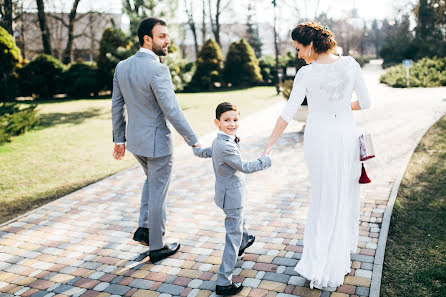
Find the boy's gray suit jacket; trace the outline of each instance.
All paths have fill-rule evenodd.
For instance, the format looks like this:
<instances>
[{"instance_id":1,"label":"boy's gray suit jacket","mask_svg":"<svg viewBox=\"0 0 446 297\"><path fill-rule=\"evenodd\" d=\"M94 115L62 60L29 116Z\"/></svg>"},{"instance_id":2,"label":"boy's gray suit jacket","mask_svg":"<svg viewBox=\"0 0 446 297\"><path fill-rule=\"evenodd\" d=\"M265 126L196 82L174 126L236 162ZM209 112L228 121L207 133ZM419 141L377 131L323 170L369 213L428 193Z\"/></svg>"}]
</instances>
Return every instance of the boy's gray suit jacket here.
<instances>
[{"instance_id":1,"label":"boy's gray suit jacket","mask_svg":"<svg viewBox=\"0 0 446 297\"><path fill-rule=\"evenodd\" d=\"M173 136L167 123L169 121L190 146L198 142L198 140L180 108L176 99L170 73L168 67L158 62L154 56L143 52L139 52L124 61L119 62L115 70L113 84L112 107L113 141L118 143L127 141L127 149L136 155L155 158L169 155L173 153ZM127 134L124 103L127 110L128 119Z\"/></svg>"},{"instance_id":2,"label":"boy's gray suit jacket","mask_svg":"<svg viewBox=\"0 0 446 297\"><path fill-rule=\"evenodd\" d=\"M242 173L252 173L271 167L271 158L268 156L263 156L254 161L248 162L243 161L241 155L239 145L234 142L228 135L218 134L211 147L203 149L201 148L193 148L194 154L199 157L206 158L212 157L213 166L216 180L215 183L215 194L214 199L217 206L223 209L234 209L244 207L245 185L245 181Z\"/></svg>"}]
</instances>

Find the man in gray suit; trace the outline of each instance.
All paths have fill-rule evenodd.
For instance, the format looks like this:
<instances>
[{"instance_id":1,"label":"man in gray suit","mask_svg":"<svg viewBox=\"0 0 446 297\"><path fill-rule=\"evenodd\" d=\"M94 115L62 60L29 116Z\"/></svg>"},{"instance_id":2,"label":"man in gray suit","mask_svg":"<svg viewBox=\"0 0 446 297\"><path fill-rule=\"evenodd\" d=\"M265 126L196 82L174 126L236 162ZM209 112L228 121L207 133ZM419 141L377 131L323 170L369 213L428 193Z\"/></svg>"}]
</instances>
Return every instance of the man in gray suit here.
<instances>
[{"instance_id":1,"label":"man in gray suit","mask_svg":"<svg viewBox=\"0 0 446 297\"><path fill-rule=\"evenodd\" d=\"M245 227L244 212L245 193L246 191L243 173L252 173L269 168L271 165L271 155L260 156L257 160L249 162L243 160L241 154L239 144L239 139L235 135L239 125L239 112L237 107L231 103L227 102L223 102L217 106L215 123L219 130L216 138L213 142L211 147L205 149L197 147L193 149L196 156L204 158L212 158L215 177L215 191L214 200L217 206L223 210L226 216L225 221L225 227L226 231L225 244L222 260L219 270L217 279L216 292L217 295L235 295L242 290L243 286L239 283L232 283L232 275L236 263L237 257L242 255L246 249L254 243L255 239L254 235L249 235Z\"/></svg>"},{"instance_id":2,"label":"man in gray suit","mask_svg":"<svg viewBox=\"0 0 446 297\"><path fill-rule=\"evenodd\" d=\"M166 56L168 46L170 42L165 21L154 18L147 18L140 23L138 30L140 49L135 55L121 62L116 66L113 83L112 108L113 136L115 144L113 155L115 159L121 159L125 153L125 141L128 149L132 153L142 166L147 177L142 191L139 221L139 227L136 231L133 238L143 244L150 246L149 254L151 262L156 262L176 253L180 249L180 244L163 245L166 217L166 198L171 176L173 161L173 137L169 125L173 126L190 146L199 146L198 139L186 119L178 104L174 91L169 68L160 63L160 56ZM126 126L125 109L127 110L128 123Z\"/></svg>"}]
</instances>

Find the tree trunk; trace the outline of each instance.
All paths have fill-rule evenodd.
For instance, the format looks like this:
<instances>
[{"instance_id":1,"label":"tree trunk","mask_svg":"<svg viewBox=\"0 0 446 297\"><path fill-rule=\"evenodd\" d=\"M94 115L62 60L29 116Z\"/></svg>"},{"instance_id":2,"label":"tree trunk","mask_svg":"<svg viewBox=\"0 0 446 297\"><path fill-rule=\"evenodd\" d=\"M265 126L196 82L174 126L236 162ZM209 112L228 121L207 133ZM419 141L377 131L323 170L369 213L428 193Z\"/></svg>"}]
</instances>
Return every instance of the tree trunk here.
<instances>
[{"instance_id":1,"label":"tree trunk","mask_svg":"<svg viewBox=\"0 0 446 297\"><path fill-rule=\"evenodd\" d=\"M1 8L2 15L2 19L0 23L0 25L4 27L8 32L9 34L13 35L13 27L12 29L13 21L13 9L12 0L5 0L3 6L4 6L2 10Z\"/></svg>"},{"instance_id":2,"label":"tree trunk","mask_svg":"<svg viewBox=\"0 0 446 297\"><path fill-rule=\"evenodd\" d=\"M68 64L71 62L72 58L72 49L73 39L74 24L77 11L78 3L79 5L80 0L74 0L73 4L72 9L69 15L68 32L68 38L66 48L64 52L63 58L63 62L64 64Z\"/></svg>"},{"instance_id":3,"label":"tree trunk","mask_svg":"<svg viewBox=\"0 0 446 297\"><path fill-rule=\"evenodd\" d=\"M209 5L209 14L212 32L213 32L214 38L218 45L221 47L220 40L220 24L219 20L221 12L220 9L221 0L217 0L216 4L215 21L212 14L212 8L211 10L212 5L211 0L208 1Z\"/></svg>"},{"instance_id":4,"label":"tree trunk","mask_svg":"<svg viewBox=\"0 0 446 297\"><path fill-rule=\"evenodd\" d=\"M205 0L202 0L202 30L201 28L202 34L202 44L203 42L203 45L206 40L206 32L207 34L206 25L206 9L205 4L206 6Z\"/></svg>"},{"instance_id":5,"label":"tree trunk","mask_svg":"<svg viewBox=\"0 0 446 297\"><path fill-rule=\"evenodd\" d=\"M192 22L189 22L190 27L193 34L194 40L194 45L196 57L197 59L198 57L199 50L198 45L197 34L195 24L192 20Z\"/></svg>"},{"instance_id":6,"label":"tree trunk","mask_svg":"<svg viewBox=\"0 0 446 297\"><path fill-rule=\"evenodd\" d=\"M215 21L215 30L214 34L216 42L218 43L221 48L220 37L220 13L221 13L220 9L220 5L221 1L219 0L217 0L216 10Z\"/></svg>"},{"instance_id":7,"label":"tree trunk","mask_svg":"<svg viewBox=\"0 0 446 297\"><path fill-rule=\"evenodd\" d=\"M41 33L43 48L45 54L51 55L52 50L51 47L50 33L46 20L46 16L45 12L44 1L42 0L36 0L37 7L38 11L38 16Z\"/></svg>"},{"instance_id":8,"label":"tree trunk","mask_svg":"<svg viewBox=\"0 0 446 297\"><path fill-rule=\"evenodd\" d=\"M96 13L92 13L88 16L89 18L89 30L90 48L89 59L90 61L94 61L95 59L95 51L96 53L95 46L96 42L95 35L95 17L96 19L101 16L100 15Z\"/></svg>"},{"instance_id":9,"label":"tree trunk","mask_svg":"<svg viewBox=\"0 0 446 297\"><path fill-rule=\"evenodd\" d=\"M190 8L188 8L188 5L187 0L184 1L186 9L186 13L188 17L188 23L193 34L194 40L194 45L196 58L198 58L198 47L197 32L195 24L193 17L193 5L192 0L191 0L190 4Z\"/></svg>"}]
</instances>

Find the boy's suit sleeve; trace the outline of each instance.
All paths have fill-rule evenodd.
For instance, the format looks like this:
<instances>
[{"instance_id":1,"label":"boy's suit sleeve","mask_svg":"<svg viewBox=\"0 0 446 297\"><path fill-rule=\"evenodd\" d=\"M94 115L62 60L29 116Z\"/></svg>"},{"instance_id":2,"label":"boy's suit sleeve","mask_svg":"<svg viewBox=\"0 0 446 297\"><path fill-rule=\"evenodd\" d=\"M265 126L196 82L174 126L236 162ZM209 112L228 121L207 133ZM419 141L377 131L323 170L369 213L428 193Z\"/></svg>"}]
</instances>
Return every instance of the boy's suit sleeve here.
<instances>
[{"instance_id":1,"label":"boy's suit sleeve","mask_svg":"<svg viewBox=\"0 0 446 297\"><path fill-rule=\"evenodd\" d=\"M211 147L205 148L193 147L193 152L195 156L202 158L211 158L212 156L212 149Z\"/></svg>"},{"instance_id":2,"label":"boy's suit sleeve","mask_svg":"<svg viewBox=\"0 0 446 297\"><path fill-rule=\"evenodd\" d=\"M235 148L227 146L223 152L223 159L226 164L235 169L244 173L252 173L271 167L271 158L268 156L262 156L254 161L247 162L243 161L239 152Z\"/></svg>"}]
</instances>

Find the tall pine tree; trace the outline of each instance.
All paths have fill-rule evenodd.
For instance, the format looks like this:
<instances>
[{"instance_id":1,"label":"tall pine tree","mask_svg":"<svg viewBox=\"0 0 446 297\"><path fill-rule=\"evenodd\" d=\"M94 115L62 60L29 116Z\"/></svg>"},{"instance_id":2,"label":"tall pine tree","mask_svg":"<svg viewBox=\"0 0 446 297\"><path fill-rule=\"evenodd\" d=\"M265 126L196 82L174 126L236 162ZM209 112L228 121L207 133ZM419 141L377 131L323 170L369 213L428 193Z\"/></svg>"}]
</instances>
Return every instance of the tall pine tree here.
<instances>
[{"instance_id":1,"label":"tall pine tree","mask_svg":"<svg viewBox=\"0 0 446 297\"><path fill-rule=\"evenodd\" d=\"M234 86L250 86L262 82L262 77L258 59L256 57L252 48L246 40L242 39L238 42L232 43L229 49L226 60L224 71L224 80L226 83L230 83Z\"/></svg>"},{"instance_id":2,"label":"tall pine tree","mask_svg":"<svg viewBox=\"0 0 446 297\"><path fill-rule=\"evenodd\" d=\"M196 71L192 79L191 86L192 88L197 89L209 90L213 88L214 84L221 81L221 77L223 66L223 60L221 50L218 44L212 39L208 39L202 47L199 53L198 58L196 62Z\"/></svg>"}]
</instances>

